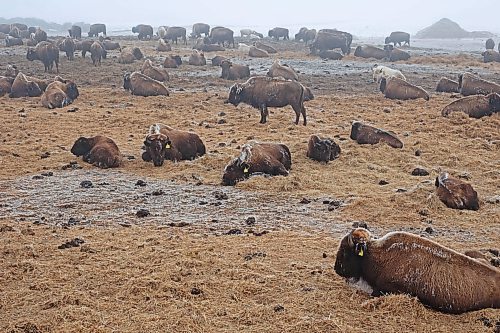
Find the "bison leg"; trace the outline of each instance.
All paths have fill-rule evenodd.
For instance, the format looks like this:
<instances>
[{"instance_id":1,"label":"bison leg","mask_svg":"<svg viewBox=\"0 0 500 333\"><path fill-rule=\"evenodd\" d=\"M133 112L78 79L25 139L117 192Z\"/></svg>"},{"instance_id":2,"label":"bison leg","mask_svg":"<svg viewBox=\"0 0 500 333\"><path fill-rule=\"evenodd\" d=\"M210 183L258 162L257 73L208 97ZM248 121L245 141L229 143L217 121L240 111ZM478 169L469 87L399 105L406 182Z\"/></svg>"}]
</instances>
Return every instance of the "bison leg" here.
<instances>
[{"instance_id":1,"label":"bison leg","mask_svg":"<svg viewBox=\"0 0 500 333\"><path fill-rule=\"evenodd\" d=\"M272 174L275 175L279 175L288 176L289 172L284 166L284 165L280 163L279 165L274 167L273 170Z\"/></svg>"},{"instance_id":2,"label":"bison leg","mask_svg":"<svg viewBox=\"0 0 500 333\"><path fill-rule=\"evenodd\" d=\"M142 153L142 157L143 161L148 162L152 161L152 159L149 153L149 152L146 151Z\"/></svg>"},{"instance_id":3,"label":"bison leg","mask_svg":"<svg viewBox=\"0 0 500 333\"><path fill-rule=\"evenodd\" d=\"M266 119L268 115L268 110L266 105L264 104L262 104L260 108L261 114L261 118L260 123L262 124L266 123L267 120Z\"/></svg>"}]
</instances>

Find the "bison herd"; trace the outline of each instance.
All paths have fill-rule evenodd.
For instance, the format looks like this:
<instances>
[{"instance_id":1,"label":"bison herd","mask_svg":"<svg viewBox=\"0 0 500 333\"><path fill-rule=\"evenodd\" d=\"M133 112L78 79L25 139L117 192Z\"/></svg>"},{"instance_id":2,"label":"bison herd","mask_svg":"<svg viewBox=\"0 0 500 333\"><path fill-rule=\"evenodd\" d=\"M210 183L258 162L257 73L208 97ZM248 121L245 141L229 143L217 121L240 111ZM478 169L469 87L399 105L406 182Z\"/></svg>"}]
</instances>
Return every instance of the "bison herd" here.
<instances>
[{"instance_id":1,"label":"bison herd","mask_svg":"<svg viewBox=\"0 0 500 333\"><path fill-rule=\"evenodd\" d=\"M500 308L500 270L425 239L399 231L375 240L365 228L356 228L341 240L335 263L335 271L342 277L365 280L372 287L374 296L386 293L406 293L416 296L425 304L444 312L457 313L489 307ZM295 114L295 125L303 118L303 126L307 125L305 102L315 99L312 90L300 82L299 73L292 67L275 59L265 76L252 75L250 66L220 55L211 59L212 65L221 67L221 79L240 81L231 85L225 103L237 106L243 102L260 111L260 123L265 125L269 116L268 108L290 106ZM82 28L73 25L68 31L70 36L51 42L44 30L19 24L0 24L0 33L4 34L6 46L28 45L26 58L31 61L37 60L43 63L45 72L59 72L59 52L65 52L68 62L73 60L75 51L81 51L83 59L89 52L94 66L101 66L109 51L118 50L117 61L122 64L131 64L145 56L139 47L124 47L109 38L104 24L91 24L87 37L98 37L97 40L82 39ZM211 27L204 23L194 23L190 36L184 27L160 26L155 34L152 25L140 24L130 29L141 41L158 38L157 52L171 52L173 44L187 44L189 39L194 39L194 46L187 62L190 66L204 66L208 63L204 53L236 48L234 33L231 29L221 26ZM292 172L292 156L289 148L283 143L252 141L242 146L238 156L229 161L222 172L222 185L232 186L254 175L288 176ZM469 73L463 73L455 80L443 77L437 82L436 92L463 94L463 97L448 104L440 114L445 117L455 112L462 112L475 119L500 112L500 85ZM199 158L206 155L206 146L198 134L155 123L146 131L142 149L142 160L160 168L167 161L177 162ZM0 76L0 96L7 95L11 98L28 97L40 97L41 104L48 109L66 107L79 97L77 83L57 76L51 81L25 75L14 65L9 65L4 76ZM149 57L145 59L140 70L123 73L123 89L136 96L170 96L166 83L171 78L166 68L176 68L184 63L180 56L170 54L163 61L163 66L155 66ZM350 33L334 29L309 29L303 26L295 36L295 40L303 42L311 54L326 59L339 60L351 54L353 37ZM430 94L421 87L410 82L400 70L377 64L372 67L372 78L385 98L401 100L417 99L430 100ZM123 165L119 148L112 139L101 135L77 138L70 152L99 168L115 168ZM470 185L443 172L435 179L436 194L447 207L456 209L479 210L478 194ZM409 53L396 47L410 46L410 34L396 30L386 37L384 46L358 45L355 49L353 56L393 62L410 59ZM359 144L373 144L383 143L397 149L403 148L403 141L392 132L355 120L351 127L350 138ZM325 164L338 158L342 148L331 138L314 133L303 148L305 157ZM264 35L251 29L241 29L240 36L254 40L251 46L240 42L237 48L252 57L267 57L278 52L276 48L263 41ZM281 40L290 40L289 29L276 27L267 32L268 40L276 44ZM500 61L500 55L494 50L495 42L489 39L483 54L485 62Z\"/></svg>"}]
</instances>

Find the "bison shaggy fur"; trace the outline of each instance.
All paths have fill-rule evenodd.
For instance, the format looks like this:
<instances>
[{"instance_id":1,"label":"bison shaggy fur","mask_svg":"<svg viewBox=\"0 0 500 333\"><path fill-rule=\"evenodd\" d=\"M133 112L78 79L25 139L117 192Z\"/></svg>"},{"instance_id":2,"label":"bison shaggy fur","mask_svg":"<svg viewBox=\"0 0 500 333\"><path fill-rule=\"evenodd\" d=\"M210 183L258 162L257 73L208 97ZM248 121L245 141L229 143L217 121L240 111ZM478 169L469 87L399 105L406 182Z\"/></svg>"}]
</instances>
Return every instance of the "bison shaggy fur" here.
<instances>
[{"instance_id":1,"label":"bison shaggy fur","mask_svg":"<svg viewBox=\"0 0 500 333\"><path fill-rule=\"evenodd\" d=\"M83 161L94 165L101 168L106 168L119 167L121 164L121 157L119 149L113 140L104 136L99 135L87 138L85 137L81 137L75 141L71 149L71 153L78 157L83 155Z\"/></svg>"}]
</instances>

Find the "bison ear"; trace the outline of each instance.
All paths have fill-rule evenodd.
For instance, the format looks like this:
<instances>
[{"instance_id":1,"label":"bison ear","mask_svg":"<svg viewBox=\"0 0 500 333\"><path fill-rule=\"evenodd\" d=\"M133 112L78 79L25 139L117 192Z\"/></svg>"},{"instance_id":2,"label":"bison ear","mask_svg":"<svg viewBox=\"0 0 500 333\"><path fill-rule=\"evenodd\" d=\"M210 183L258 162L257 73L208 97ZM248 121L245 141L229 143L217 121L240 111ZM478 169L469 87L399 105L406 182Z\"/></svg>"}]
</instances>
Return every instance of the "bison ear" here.
<instances>
[{"instance_id":1,"label":"bison ear","mask_svg":"<svg viewBox=\"0 0 500 333\"><path fill-rule=\"evenodd\" d=\"M168 140L165 142L165 149L170 149L172 144L171 140L170 139L166 139Z\"/></svg>"},{"instance_id":2,"label":"bison ear","mask_svg":"<svg viewBox=\"0 0 500 333\"><path fill-rule=\"evenodd\" d=\"M149 138L150 137L147 137L144 142L144 144L146 147L150 146L152 142L151 141Z\"/></svg>"},{"instance_id":3,"label":"bison ear","mask_svg":"<svg viewBox=\"0 0 500 333\"><path fill-rule=\"evenodd\" d=\"M245 163L241 163L241 167L243 171L244 174L248 174L249 172L249 168L250 168L249 164Z\"/></svg>"},{"instance_id":4,"label":"bison ear","mask_svg":"<svg viewBox=\"0 0 500 333\"><path fill-rule=\"evenodd\" d=\"M236 87L236 94L238 95L242 92L243 88L241 85L237 84Z\"/></svg>"}]
</instances>

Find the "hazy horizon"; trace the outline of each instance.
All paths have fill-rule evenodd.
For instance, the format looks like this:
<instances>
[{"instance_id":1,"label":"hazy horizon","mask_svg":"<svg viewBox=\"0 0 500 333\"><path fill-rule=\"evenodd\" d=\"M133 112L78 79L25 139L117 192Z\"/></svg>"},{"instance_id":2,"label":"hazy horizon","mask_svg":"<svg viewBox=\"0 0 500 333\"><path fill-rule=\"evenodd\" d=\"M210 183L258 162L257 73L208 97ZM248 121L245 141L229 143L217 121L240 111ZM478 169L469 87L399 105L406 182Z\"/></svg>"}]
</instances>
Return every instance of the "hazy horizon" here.
<instances>
[{"instance_id":1,"label":"hazy horizon","mask_svg":"<svg viewBox=\"0 0 500 333\"><path fill-rule=\"evenodd\" d=\"M68 22L104 23L111 27L131 27L140 23L149 24L153 26L166 25L189 26L197 22L205 22L212 26L221 25L239 27L258 27L263 31L276 26L293 27L291 32L301 26L307 26L311 28L336 28L362 36L382 36L396 30L406 31L413 34L443 18L449 18L468 31L484 30L499 34L500 30L497 24L497 16L500 11L500 1L490 0L478 0L472 3L459 3L449 0L441 1L421 0L401 1L387 0L382 4L367 0L362 0L345 3L317 0L307 1L307 6L302 3L286 3L255 0L248 5L243 2L241 6L236 7L234 1L220 0L215 3L191 1L185 6L173 6L157 0L148 1L146 7L131 1L102 1L90 0L68 4L60 0L46 0L42 2L33 0L26 0L22 2L13 2L2 8L1 16L7 19L17 17L33 17L60 24Z\"/></svg>"}]
</instances>

